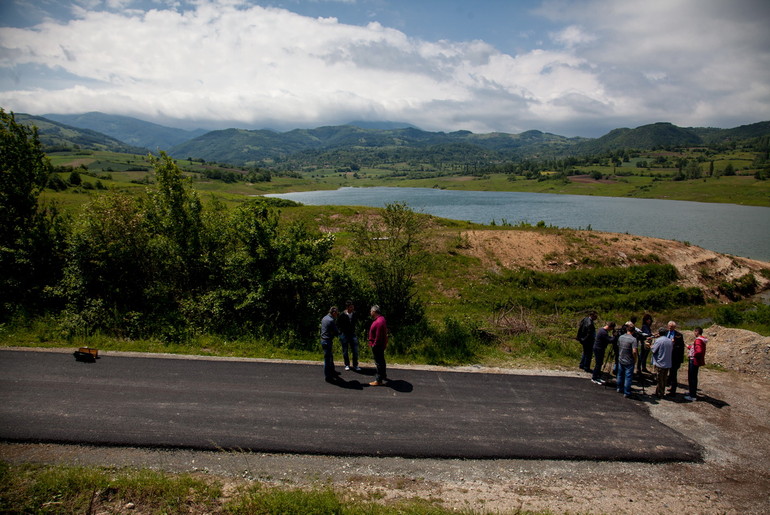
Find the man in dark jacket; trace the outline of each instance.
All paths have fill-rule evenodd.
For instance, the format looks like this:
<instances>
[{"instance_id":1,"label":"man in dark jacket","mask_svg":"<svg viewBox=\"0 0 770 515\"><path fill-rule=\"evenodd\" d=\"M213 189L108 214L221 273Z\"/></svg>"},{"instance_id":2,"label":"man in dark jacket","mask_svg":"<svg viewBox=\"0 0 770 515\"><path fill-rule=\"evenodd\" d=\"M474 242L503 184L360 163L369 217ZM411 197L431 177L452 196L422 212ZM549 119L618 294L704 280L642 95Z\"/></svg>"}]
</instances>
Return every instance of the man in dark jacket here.
<instances>
[{"instance_id":1,"label":"man in dark jacket","mask_svg":"<svg viewBox=\"0 0 770 515\"><path fill-rule=\"evenodd\" d=\"M359 366L359 341L356 332L357 323L359 318L353 302L349 300L346 303L346 308L342 312L337 319L337 326L340 332L339 336L344 360L345 370L351 370L351 363L350 356L352 353L352 368L357 371L361 370Z\"/></svg>"},{"instance_id":2,"label":"man in dark jacket","mask_svg":"<svg viewBox=\"0 0 770 515\"><path fill-rule=\"evenodd\" d=\"M684 356L685 346L683 334L676 330L677 324L673 321L669 321L667 337L673 341L672 360L672 366L669 372L668 381L669 390L667 395L675 396L678 383L678 371L684 360Z\"/></svg>"},{"instance_id":3,"label":"man in dark jacket","mask_svg":"<svg viewBox=\"0 0 770 515\"><path fill-rule=\"evenodd\" d=\"M336 320L338 316L338 307L332 306L327 315L323 317L321 321L320 336L324 357L324 374L326 382L335 382L339 374L335 370L333 358L333 349L332 345L334 337L339 335L339 331L336 324Z\"/></svg>"},{"instance_id":4,"label":"man in dark jacket","mask_svg":"<svg viewBox=\"0 0 770 515\"><path fill-rule=\"evenodd\" d=\"M580 343L582 347L582 355L579 368L587 372L591 372L590 366L593 353L593 347L596 336L596 331L594 323L597 317L597 313L594 311L590 311L586 317L580 322L576 338Z\"/></svg>"},{"instance_id":5,"label":"man in dark jacket","mask_svg":"<svg viewBox=\"0 0 770 515\"><path fill-rule=\"evenodd\" d=\"M593 347L593 351L596 362L592 377L592 381L597 384L604 384L605 382L602 378L602 373L601 369L604 362L604 358L607 347L613 343L614 335L614 330L616 326L615 322L607 322L602 328L597 331L595 341Z\"/></svg>"}]
</instances>

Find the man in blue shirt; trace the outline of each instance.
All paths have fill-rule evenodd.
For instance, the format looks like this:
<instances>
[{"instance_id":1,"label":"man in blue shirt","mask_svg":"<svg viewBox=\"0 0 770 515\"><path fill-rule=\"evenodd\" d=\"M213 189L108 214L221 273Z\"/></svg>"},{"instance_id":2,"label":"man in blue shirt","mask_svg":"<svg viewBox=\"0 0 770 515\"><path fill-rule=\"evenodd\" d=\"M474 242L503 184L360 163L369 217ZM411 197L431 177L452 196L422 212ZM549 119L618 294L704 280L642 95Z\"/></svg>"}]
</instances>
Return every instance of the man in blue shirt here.
<instances>
[{"instance_id":1,"label":"man in blue shirt","mask_svg":"<svg viewBox=\"0 0 770 515\"><path fill-rule=\"evenodd\" d=\"M668 331L666 327L659 328L659 336L655 341L652 347L653 363L657 376L656 398L662 398L664 394L669 371L672 365L673 343L672 339L667 337Z\"/></svg>"}]
</instances>

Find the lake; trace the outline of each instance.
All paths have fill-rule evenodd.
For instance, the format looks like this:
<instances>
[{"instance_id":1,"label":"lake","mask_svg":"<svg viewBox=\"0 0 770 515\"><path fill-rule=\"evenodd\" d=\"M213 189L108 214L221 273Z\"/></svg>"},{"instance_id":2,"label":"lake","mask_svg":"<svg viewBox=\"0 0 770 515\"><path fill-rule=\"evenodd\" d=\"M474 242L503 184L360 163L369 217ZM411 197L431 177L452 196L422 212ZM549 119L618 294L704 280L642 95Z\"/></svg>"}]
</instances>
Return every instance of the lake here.
<instances>
[{"instance_id":1,"label":"lake","mask_svg":"<svg viewBox=\"0 0 770 515\"><path fill-rule=\"evenodd\" d=\"M770 262L770 208L760 207L654 199L624 198L514 192L489 192L387 187L358 188L347 187L334 190L273 194L267 196L292 200L308 205L333 205L381 207L398 201L404 202L416 211L446 218L485 224L506 222L512 224L524 222L534 225L540 221L552 226L623 233L683 241L711 250Z\"/></svg>"}]
</instances>

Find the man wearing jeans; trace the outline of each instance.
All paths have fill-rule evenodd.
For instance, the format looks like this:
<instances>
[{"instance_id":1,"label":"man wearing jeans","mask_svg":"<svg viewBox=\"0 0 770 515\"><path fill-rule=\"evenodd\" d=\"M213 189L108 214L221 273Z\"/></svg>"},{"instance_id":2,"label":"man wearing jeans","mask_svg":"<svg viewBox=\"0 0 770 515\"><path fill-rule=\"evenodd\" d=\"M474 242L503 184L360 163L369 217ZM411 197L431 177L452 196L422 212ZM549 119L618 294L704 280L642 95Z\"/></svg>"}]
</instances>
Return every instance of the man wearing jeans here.
<instances>
[{"instance_id":1,"label":"man wearing jeans","mask_svg":"<svg viewBox=\"0 0 770 515\"><path fill-rule=\"evenodd\" d=\"M659 336L655 341L652 347L653 361L657 375L656 397L661 398L664 396L668 375L672 365L673 341L667 337L668 331L666 327L659 328Z\"/></svg>"},{"instance_id":2,"label":"man wearing jeans","mask_svg":"<svg viewBox=\"0 0 770 515\"><path fill-rule=\"evenodd\" d=\"M626 332L618 338L618 358L617 391L622 392L626 398L631 397L631 388L633 377L634 367L638 354L638 348L639 342L636 336L636 329L633 323L627 322L625 326Z\"/></svg>"}]
</instances>

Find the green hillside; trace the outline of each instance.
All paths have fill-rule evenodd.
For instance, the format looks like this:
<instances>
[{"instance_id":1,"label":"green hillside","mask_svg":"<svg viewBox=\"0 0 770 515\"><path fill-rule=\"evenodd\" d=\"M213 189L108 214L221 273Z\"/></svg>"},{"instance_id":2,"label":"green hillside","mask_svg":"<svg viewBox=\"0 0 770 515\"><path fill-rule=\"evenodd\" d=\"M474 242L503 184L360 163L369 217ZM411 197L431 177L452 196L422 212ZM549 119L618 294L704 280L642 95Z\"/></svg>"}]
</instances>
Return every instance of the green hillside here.
<instances>
[{"instance_id":1,"label":"green hillside","mask_svg":"<svg viewBox=\"0 0 770 515\"><path fill-rule=\"evenodd\" d=\"M131 145L93 130L77 128L42 117L25 114L14 114L17 122L23 125L38 127L40 142L47 151L81 149L131 153L147 153L144 148Z\"/></svg>"},{"instance_id":2,"label":"green hillside","mask_svg":"<svg viewBox=\"0 0 770 515\"><path fill-rule=\"evenodd\" d=\"M297 129L283 133L264 130L229 129L211 132L176 146L168 152L173 156L179 158L191 157L240 165L262 163L292 158L301 164L313 159L325 161L341 152L356 160L370 163L376 159L382 161L405 160L452 160L443 153L463 155L466 160L529 158L542 155L553 156L569 153L572 146L583 140L534 131L517 134L496 133L484 134L475 134L468 131L460 131L448 133L423 131L415 128L381 129L366 129L350 125L322 127L313 129Z\"/></svg>"},{"instance_id":3,"label":"green hillside","mask_svg":"<svg viewBox=\"0 0 770 515\"><path fill-rule=\"evenodd\" d=\"M168 127L126 116L110 115L98 112L91 112L83 114L64 115L60 114L45 114L45 118L74 127L99 132L132 146L149 149L154 151L158 149L162 151L208 132L203 130L189 131L181 129Z\"/></svg>"}]
</instances>

